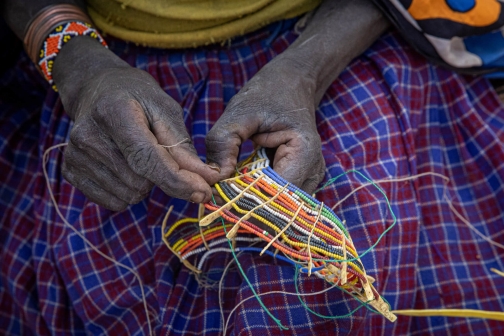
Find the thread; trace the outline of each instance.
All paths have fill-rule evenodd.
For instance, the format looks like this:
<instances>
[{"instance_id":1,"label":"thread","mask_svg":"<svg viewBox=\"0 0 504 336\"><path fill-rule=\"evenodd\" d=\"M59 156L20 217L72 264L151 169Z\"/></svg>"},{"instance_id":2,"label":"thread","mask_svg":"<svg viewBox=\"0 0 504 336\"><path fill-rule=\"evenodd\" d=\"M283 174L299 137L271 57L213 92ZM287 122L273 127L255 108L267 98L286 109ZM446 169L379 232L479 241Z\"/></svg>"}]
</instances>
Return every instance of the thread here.
<instances>
[{"instance_id":1,"label":"thread","mask_svg":"<svg viewBox=\"0 0 504 336\"><path fill-rule=\"evenodd\" d=\"M125 269L132 273L139 283L144 307L148 325L149 335L153 335L149 312L145 294L144 286L142 281L140 277L137 272L128 266L121 263L109 256L102 252L95 246L80 232L69 223L64 217L61 213L52 191L46 167L48 160L48 156L49 152L55 149L63 147L68 145L68 143L64 143L52 146L45 150L42 161L43 162L42 166L45 179L49 194L52 202L58 215L65 225L81 238L90 248L101 256L105 259L108 260L116 265Z\"/></svg>"},{"instance_id":2,"label":"thread","mask_svg":"<svg viewBox=\"0 0 504 336\"><path fill-rule=\"evenodd\" d=\"M344 266L348 263L349 267L347 278L339 284L358 294L363 287L366 291L367 298L356 297L365 302L379 297L376 290L372 290L358 255L346 229L336 215L323 204L293 185L286 190L289 185L271 169L263 149L258 151L253 162L249 159L240 164L247 167L238 169L238 176L218 183L214 186L225 204L219 207L215 202L204 205L211 213L201 220L198 225L208 227L203 233L190 230L186 233L173 231L182 221L176 222L165 236L170 236L169 247L184 260L188 256L202 252L203 248L193 249L203 243L201 235L205 236L205 240L209 241L225 234L228 239L229 249L249 287L262 308L277 324L280 328L287 330L272 314L260 299L237 259L235 252L255 250L251 248L239 247L235 250L230 238L234 238L239 231L253 233L268 243L259 254L266 253L296 266L296 271L311 273L315 265L315 275L323 279L325 274L346 274ZM250 216L274 230L276 234L272 235L267 231L259 228L247 220ZM395 225L396 219L390 204L383 190L376 185L374 186L383 193L395 222L389 229ZM266 250L272 245L287 257L279 256ZM213 225L219 217L222 226L221 233ZM203 260L201 258L196 271L200 272ZM229 251L224 248L216 248L215 251ZM303 233L305 237L299 236L296 232ZM344 268L341 273L336 266ZM350 259L345 258L348 250ZM228 233L228 226L233 227ZM196 267L189 265L192 270ZM303 267L306 262L308 268ZM211 246L217 243L212 241ZM336 261L335 265L329 264ZM281 236L282 242L278 242ZM338 246L344 243L344 247Z\"/></svg>"},{"instance_id":3,"label":"thread","mask_svg":"<svg viewBox=\"0 0 504 336\"><path fill-rule=\"evenodd\" d=\"M504 272L501 271L494 268L490 268L490 270L494 273L503 277L504 277Z\"/></svg>"},{"instance_id":4,"label":"thread","mask_svg":"<svg viewBox=\"0 0 504 336\"><path fill-rule=\"evenodd\" d=\"M427 173L423 173L407 177L402 178L390 179L383 179L375 181L373 182L376 184L384 183L401 182L407 181L429 175L436 176L440 177L444 179L448 182L450 181L449 178L444 175L432 172L425 172ZM371 183L365 183L353 190L342 199L337 202L331 209L333 210L343 203L346 200L358 191L371 185L373 184ZM317 192L318 192L327 186L325 184L324 186L316 191Z\"/></svg>"},{"instance_id":5,"label":"thread","mask_svg":"<svg viewBox=\"0 0 504 336\"><path fill-rule=\"evenodd\" d=\"M489 319L499 321L504 321L504 313L502 312L480 310L468 309L412 309L408 310L396 310L392 311L394 314L406 316L424 317L443 316L450 317L473 318Z\"/></svg>"},{"instance_id":6,"label":"thread","mask_svg":"<svg viewBox=\"0 0 504 336\"><path fill-rule=\"evenodd\" d=\"M169 149L177 146L184 143L189 143L192 141L188 138L184 138L184 139L180 141L173 145L163 145L159 144L159 146Z\"/></svg>"},{"instance_id":7,"label":"thread","mask_svg":"<svg viewBox=\"0 0 504 336\"><path fill-rule=\"evenodd\" d=\"M253 293L256 298L258 302L265 311L275 322L282 330L288 330L288 328L282 325L281 321L274 316L264 304L256 292L245 273L243 270L233 249L232 243L230 239L228 239L228 243L231 250L231 252L236 263L240 271L240 272L244 278L246 280L247 284ZM223 219L224 218L220 217L224 231L226 234L228 233ZM215 199L212 194L212 200L216 205Z\"/></svg>"},{"instance_id":8,"label":"thread","mask_svg":"<svg viewBox=\"0 0 504 336\"><path fill-rule=\"evenodd\" d=\"M403 178L372 181L357 170L350 170L331 179L320 188L317 192L346 175L353 173L367 181L335 204L331 210L337 207L359 190L372 185L382 194L393 219L393 223L382 232L374 243L360 255L355 252L351 239L346 229L335 215L324 210L323 203L318 202L302 191L293 186L288 191L280 190L285 181L267 166L269 163L262 151L258 151L259 159L253 162L249 160L244 161L245 170L237 169L238 176L222 181L215 186L221 197L228 203L219 209L215 204L206 206L212 213L213 218L219 217L224 231L229 237L224 220L231 222L236 233L240 226L247 232L253 233L269 243L266 248L272 245L277 249L275 253L255 248L237 247L236 252L263 252L294 265L296 269L296 277L295 281L296 295L300 294L297 282L298 274L315 272L318 277L323 278L329 268L335 269L324 278L332 277L340 271L330 263L335 262L341 265L357 261L371 251L398 222L385 191L377 183L402 182L429 175L439 177L448 182L449 178L441 174L429 172ZM312 237L317 242L322 243L327 239L332 239L330 235L326 237L324 231L317 228L318 217L330 224L334 218L334 230L342 235L343 253L343 258L331 259L318 257L311 259L312 247L317 253L323 251L311 243ZM322 315L310 309L298 295L302 304L310 313L325 319L332 319L348 317L364 306L371 311L377 312L367 304L369 303L381 312L386 301L371 285L363 268L362 286L366 291L366 297L360 297L345 289L350 287L343 282L339 282L341 290L361 300L360 306L345 315L333 316ZM268 315L280 326L279 322L264 305L241 268L229 239L230 249L221 249L231 252L241 272L254 295L248 298L255 297ZM248 217L254 217L279 233L271 239L267 231L261 231L255 226L247 221ZM293 233L288 233L291 223L294 229L308 236L308 244L299 243L288 238ZM458 218L462 217L455 209L446 196L446 185L443 198ZM355 270L356 264L350 270L350 285L355 284L357 280ZM283 226L271 219L264 220L270 214L287 222ZM308 213L311 217L317 213L317 218L312 225L304 221ZM242 300L231 312L224 326L224 333L226 333L231 315L243 302ZM296 246L297 250L286 250L281 247L287 245ZM346 246L349 246L350 259L346 258ZM231 208L243 216L239 217L230 212ZM322 262L324 266L312 265L312 259L315 263ZM278 251L284 253L285 257L277 255ZM468 221L463 221L465 225L472 226ZM276 242L282 235L282 243ZM305 201L311 208L303 206ZM303 267L302 262L307 263L307 267ZM221 309L221 318L225 315ZM390 315L390 304L387 309ZM478 230L473 227L476 232L481 235ZM204 225L210 225L211 220ZM348 239L349 245L344 242Z\"/></svg>"},{"instance_id":9,"label":"thread","mask_svg":"<svg viewBox=\"0 0 504 336\"><path fill-rule=\"evenodd\" d=\"M446 193L447 183L451 180L446 176L438 173L430 172L426 172L424 173L418 174L402 178L390 179L385 179L374 181L374 184L387 183L399 182L403 182L408 181L426 176L434 176L439 177L445 180L446 184L444 184L443 193L443 198L447 203L451 211L470 229L474 232L481 238L486 241L490 244L499 248L504 249L504 245L497 242L486 236L477 229L458 212L451 201L448 197ZM335 204L331 209L333 210L342 204L346 200L358 191L368 186L373 185L373 183L367 183L360 186L353 190L342 199ZM320 191L326 187L328 184L327 182L325 185L316 191L316 193ZM336 179L342 175L335 178Z\"/></svg>"},{"instance_id":10,"label":"thread","mask_svg":"<svg viewBox=\"0 0 504 336\"><path fill-rule=\"evenodd\" d=\"M296 296L300 295L301 296L313 296L317 295L322 294L333 289L337 287L337 285L332 285L332 286L320 291L312 293L299 293L301 294L291 292L281 291L271 291L257 294L258 297L274 294L292 295ZM233 314L236 310L240 306L247 301L256 297L253 295L240 301L230 312L226 321L224 331L224 336L227 330L230 319Z\"/></svg>"}]
</instances>

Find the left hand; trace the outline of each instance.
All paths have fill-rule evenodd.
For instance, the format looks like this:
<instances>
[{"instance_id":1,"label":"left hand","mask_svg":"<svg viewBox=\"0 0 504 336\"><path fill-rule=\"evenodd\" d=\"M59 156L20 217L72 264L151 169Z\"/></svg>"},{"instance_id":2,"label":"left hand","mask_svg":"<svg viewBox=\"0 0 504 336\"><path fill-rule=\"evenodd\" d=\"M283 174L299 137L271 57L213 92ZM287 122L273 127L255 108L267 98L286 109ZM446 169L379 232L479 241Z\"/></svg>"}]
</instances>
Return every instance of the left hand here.
<instances>
[{"instance_id":1,"label":"left hand","mask_svg":"<svg viewBox=\"0 0 504 336\"><path fill-rule=\"evenodd\" d=\"M280 55L261 69L231 100L223 114L207 135L206 142L208 163L217 163L221 169L220 180L228 177L235 171L240 145L249 138L259 146L276 149L272 166L282 177L309 193L313 192L324 176L325 164L321 149L321 140L316 128L315 111L316 107L315 88L315 81L308 76L303 64L284 58Z\"/></svg>"}]
</instances>

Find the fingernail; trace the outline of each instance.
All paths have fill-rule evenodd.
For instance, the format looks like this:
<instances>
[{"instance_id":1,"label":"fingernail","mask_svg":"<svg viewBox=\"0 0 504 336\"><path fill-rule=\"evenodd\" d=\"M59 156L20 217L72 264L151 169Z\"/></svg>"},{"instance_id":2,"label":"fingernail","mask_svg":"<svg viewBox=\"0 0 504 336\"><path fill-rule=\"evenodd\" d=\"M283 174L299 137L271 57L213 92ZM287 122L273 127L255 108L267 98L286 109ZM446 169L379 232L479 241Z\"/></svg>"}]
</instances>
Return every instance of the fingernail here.
<instances>
[{"instance_id":1,"label":"fingernail","mask_svg":"<svg viewBox=\"0 0 504 336\"><path fill-rule=\"evenodd\" d=\"M190 200L191 202L198 203L202 203L204 201L206 194L202 192L195 192L191 195Z\"/></svg>"},{"instance_id":2,"label":"fingernail","mask_svg":"<svg viewBox=\"0 0 504 336\"><path fill-rule=\"evenodd\" d=\"M212 162L208 162L210 163L207 163L207 167L208 166L213 170L218 172L219 174L221 171L220 166L216 163Z\"/></svg>"}]
</instances>

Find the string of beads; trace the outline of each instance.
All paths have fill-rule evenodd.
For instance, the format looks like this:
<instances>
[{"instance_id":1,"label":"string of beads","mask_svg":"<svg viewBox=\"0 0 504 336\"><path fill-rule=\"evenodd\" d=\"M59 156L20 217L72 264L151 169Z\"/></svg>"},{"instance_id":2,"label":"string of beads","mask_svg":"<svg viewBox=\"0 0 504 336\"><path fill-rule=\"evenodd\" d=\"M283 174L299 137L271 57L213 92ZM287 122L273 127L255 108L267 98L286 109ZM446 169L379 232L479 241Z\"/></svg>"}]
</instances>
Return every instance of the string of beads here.
<instances>
[{"instance_id":1,"label":"string of beads","mask_svg":"<svg viewBox=\"0 0 504 336\"><path fill-rule=\"evenodd\" d=\"M330 283L335 284L362 302L368 304L391 321L395 321L396 317L372 285L373 279L367 275L351 238L343 223L330 208L282 178L269 166L270 162L264 149L258 149L254 154L239 164L235 176L214 185L224 205L220 206L212 202L203 205L211 214L201 218L204 211L200 211L200 218L182 219L175 223L164 234L166 244L180 259L189 268L196 273L201 273L205 262L210 254L230 250L222 246L230 239L234 251L245 251L265 253L286 261L296 266L301 273L312 274ZM262 241L267 244L262 248L249 246Z\"/></svg>"}]
</instances>

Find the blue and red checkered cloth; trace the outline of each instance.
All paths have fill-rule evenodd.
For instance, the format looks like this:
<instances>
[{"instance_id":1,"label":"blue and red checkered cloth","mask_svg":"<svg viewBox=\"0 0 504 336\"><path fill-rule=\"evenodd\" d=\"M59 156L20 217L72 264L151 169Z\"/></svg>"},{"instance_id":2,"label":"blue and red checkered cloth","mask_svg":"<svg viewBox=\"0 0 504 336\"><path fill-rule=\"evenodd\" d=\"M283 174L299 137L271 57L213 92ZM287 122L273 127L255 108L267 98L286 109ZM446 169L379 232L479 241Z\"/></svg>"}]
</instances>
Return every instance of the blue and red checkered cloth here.
<instances>
[{"instance_id":1,"label":"blue and red checkered cloth","mask_svg":"<svg viewBox=\"0 0 504 336\"><path fill-rule=\"evenodd\" d=\"M504 271L503 251L482 240L456 217L443 198L444 190L456 209L482 233L504 244L504 109L486 79L461 76L427 63L394 32L386 34L350 65L330 87L317 110L317 122L327 166L326 179L355 168L372 179L400 178L431 171L451 178L446 187L441 178L429 176L406 182L381 184L391 202L399 223L363 261L379 292L391 303L393 309L466 308L504 311L504 278L490 272L491 266ZM0 335L92 334L141 335L149 332L139 284L133 274L98 255L61 221L51 203L42 173L42 154L48 147L67 141L72 123L63 111L58 95L49 89L25 56L2 77L0 100ZM158 335L220 335L223 328L219 306L219 290L203 287L163 244L159 227L169 205L175 205L168 223L197 214L197 205L170 198L155 188L147 199L117 214L94 205L61 176L62 150L52 151L48 165L51 186L64 217L102 252L138 271L145 286L150 320ZM109 47L131 64L152 74L168 94L183 105L186 125L201 158L205 155L204 137L233 95L263 66L297 38L294 21L280 23L235 41L229 45L182 51L154 50L111 41ZM382 316L360 309L351 318L325 319L308 314L295 295L265 295L262 300L289 330L281 331L253 299L240 306L231 318L226 335L376 335L432 334L449 335L504 333L504 323L489 320L435 317L431 318L399 317L396 323L387 322ZM335 210L345 220L359 252L365 251L393 221L382 195L371 187L356 193ZM245 252L238 257L256 292L281 291L294 292L294 269L287 263ZM321 295L304 298L310 308L324 315L344 315L359 305L336 288ZM253 294L233 264L223 282L221 297L225 319L238 302ZM331 206L361 184L357 176L349 175L317 195ZM231 258L230 254L215 254L205 267L211 280L217 281ZM324 289L327 285L320 279L303 275L300 279L300 292L307 293ZM250 143L243 148L243 156L252 150Z\"/></svg>"}]
</instances>

